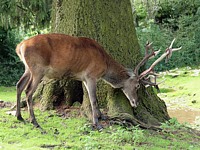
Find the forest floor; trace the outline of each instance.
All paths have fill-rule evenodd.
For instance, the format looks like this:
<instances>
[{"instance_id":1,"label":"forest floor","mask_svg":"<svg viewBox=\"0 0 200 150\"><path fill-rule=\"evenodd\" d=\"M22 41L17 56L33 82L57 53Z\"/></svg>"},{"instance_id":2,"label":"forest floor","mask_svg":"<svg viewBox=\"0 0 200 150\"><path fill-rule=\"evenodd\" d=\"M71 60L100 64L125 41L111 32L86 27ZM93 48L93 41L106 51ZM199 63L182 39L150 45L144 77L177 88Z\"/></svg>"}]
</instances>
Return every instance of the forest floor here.
<instances>
[{"instance_id":1,"label":"forest floor","mask_svg":"<svg viewBox=\"0 0 200 150\"><path fill-rule=\"evenodd\" d=\"M22 113L27 123L18 122L12 114L10 108L16 100L16 92L15 87L0 87L0 149L11 150L20 150L27 149L31 150L46 149L53 149L92 150L98 149L107 150L121 150L146 149L150 150L180 149L196 149L196 150L200 149L200 115L196 114L192 121L188 120L192 124L186 123L178 123L181 122L187 122L187 120L182 120L178 122L176 118L173 118L167 122L162 124L163 131L156 131L140 129L139 127L128 127L112 124L107 124L107 122L100 122L107 125L101 132L92 129L89 121L79 116L79 109L74 106L69 110L62 114L59 113L55 110L42 112L38 109L35 110L36 116L40 125L41 125L43 129L42 131L33 127L26 118L28 118L28 114L26 108L22 109ZM172 117L177 116L174 114L181 114L181 110L186 111L186 115L182 114L186 118L191 118L190 112L200 112L200 88L198 88L200 81L199 69L193 70L189 68L183 68L185 69L173 70L169 72L164 72L160 74L160 80L165 79L165 82L160 85L161 93L157 94L167 103L169 113L174 110L174 111L178 111L170 116ZM190 127L195 128L196 130L189 128Z\"/></svg>"}]
</instances>

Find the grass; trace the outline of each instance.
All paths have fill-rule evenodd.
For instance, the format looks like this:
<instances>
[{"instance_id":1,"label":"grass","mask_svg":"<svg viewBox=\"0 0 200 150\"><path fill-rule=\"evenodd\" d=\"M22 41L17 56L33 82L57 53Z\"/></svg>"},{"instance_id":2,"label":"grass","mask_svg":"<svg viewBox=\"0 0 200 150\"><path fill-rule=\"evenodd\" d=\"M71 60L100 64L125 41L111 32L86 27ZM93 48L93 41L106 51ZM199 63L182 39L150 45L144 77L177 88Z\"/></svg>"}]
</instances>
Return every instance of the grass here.
<instances>
[{"instance_id":1,"label":"grass","mask_svg":"<svg viewBox=\"0 0 200 150\"><path fill-rule=\"evenodd\" d=\"M106 128L101 132L92 129L85 118L75 117L77 118L69 118L65 119L56 114L54 111L48 111L42 112L39 110L35 110L38 121L43 128L45 132L41 132L41 130L35 128L28 122L25 124L21 122L17 121L15 117L6 113L9 108L4 108L0 110L0 127L0 149L13 150L32 149L30 150L45 149L62 149L85 150L93 150L97 149L110 150L121 150L144 149L153 149L151 150L160 149L199 149L200 145L200 137L189 133L179 129L181 126L174 126L173 129L176 128L176 134L174 131L170 133L164 132L158 132L146 130L142 130L137 127L133 127L127 128L121 126L115 125L111 125ZM23 111L23 116L28 117L27 111ZM167 128L167 127L171 128L171 124L170 126L166 123L164 127Z\"/></svg>"},{"instance_id":2,"label":"grass","mask_svg":"<svg viewBox=\"0 0 200 150\"><path fill-rule=\"evenodd\" d=\"M0 86L0 100L6 100L8 102L13 102L16 98L16 89L13 85L13 87L6 87Z\"/></svg>"},{"instance_id":3,"label":"grass","mask_svg":"<svg viewBox=\"0 0 200 150\"><path fill-rule=\"evenodd\" d=\"M36 116L39 123L42 127L44 131L34 128L26 119L26 124L18 121L14 116L7 114L10 108L0 108L0 149L13 150L22 150L55 149L90 150L102 149L103 150L132 150L134 149L143 150L147 149L152 150L179 149L196 150L200 149L200 136L194 133L193 130L188 129L186 125L178 123L178 121L174 118L165 123L162 124L163 131L159 132L148 130L143 130L137 127L132 127L128 128L117 125L109 125L101 132L92 129L89 121L84 118L78 117L73 117L65 118L53 111L47 111L43 112L37 109L35 109ZM200 76L194 77L184 73L174 78L170 75L165 76L166 80L164 84L160 84L162 94L158 94L168 103L173 104L173 107L183 107L200 108L200 88L194 85L200 85ZM16 92L15 87L0 87L0 99L9 102L15 102L16 96ZM28 114L26 110L22 110L22 114L24 118L28 118ZM169 130L171 132L164 132ZM195 103L191 102L195 100Z\"/></svg>"},{"instance_id":4,"label":"grass","mask_svg":"<svg viewBox=\"0 0 200 150\"><path fill-rule=\"evenodd\" d=\"M195 108L200 109L200 87L199 89L200 81L200 75L196 76L192 76L193 73L192 70L188 70L187 68L182 68L184 69L173 71L176 74L180 74L174 78L173 75L165 75L161 80L165 79L165 82L163 83L159 86L161 91L161 92L159 95L166 103L171 104L170 107L180 108L185 107Z\"/></svg>"}]
</instances>

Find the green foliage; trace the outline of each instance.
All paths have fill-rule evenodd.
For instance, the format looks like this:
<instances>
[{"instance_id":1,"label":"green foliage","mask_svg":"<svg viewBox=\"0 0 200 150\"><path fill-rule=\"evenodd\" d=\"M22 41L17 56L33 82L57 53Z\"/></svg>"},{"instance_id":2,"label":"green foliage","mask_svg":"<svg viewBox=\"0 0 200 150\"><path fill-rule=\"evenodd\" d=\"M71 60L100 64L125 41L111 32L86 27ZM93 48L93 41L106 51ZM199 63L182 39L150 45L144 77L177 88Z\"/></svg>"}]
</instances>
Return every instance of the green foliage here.
<instances>
[{"instance_id":1,"label":"green foliage","mask_svg":"<svg viewBox=\"0 0 200 150\"><path fill-rule=\"evenodd\" d=\"M121 143L127 143L131 142L135 143L132 145L136 146L140 142L144 140L144 135L143 130L142 130L137 127L134 127L134 126L130 128L118 127L115 132L111 135L112 140L120 144Z\"/></svg>"},{"instance_id":2,"label":"green foliage","mask_svg":"<svg viewBox=\"0 0 200 150\"><path fill-rule=\"evenodd\" d=\"M6 0L1 0L0 3L0 26L6 28L6 29L10 28L19 27L19 26L27 28L33 28L37 29L40 28L44 28L44 26L48 26L50 21L50 13L52 0Z\"/></svg>"},{"instance_id":3,"label":"green foliage","mask_svg":"<svg viewBox=\"0 0 200 150\"><path fill-rule=\"evenodd\" d=\"M162 54L169 45L171 41L172 39L173 41L173 33L169 30L161 29L159 26L152 23L147 27L146 28L142 27L138 27L137 29L137 33L141 49L141 51L144 57L145 50L145 46L147 41L152 42L153 42L153 48L156 50L161 49L161 51L159 55L153 59L149 60L146 66L149 67L153 62L157 58ZM160 62L160 63L156 65L155 70L158 71L169 69L174 67L172 61L172 59L170 59L170 61L166 64L164 60ZM171 57L174 57L174 55L178 55L176 53ZM175 44L174 44L175 46L177 45Z\"/></svg>"},{"instance_id":4,"label":"green foliage","mask_svg":"<svg viewBox=\"0 0 200 150\"><path fill-rule=\"evenodd\" d=\"M162 123L161 127L165 130L169 130L169 128L172 132L173 131L186 127L185 126L184 124L180 124L177 119L178 118L174 118L170 119L171 120L164 122L166 123Z\"/></svg>"},{"instance_id":5,"label":"green foliage","mask_svg":"<svg viewBox=\"0 0 200 150\"><path fill-rule=\"evenodd\" d=\"M200 7L200 1L196 0L186 1L188 0L173 0L167 1L169 0L165 0L160 2L160 9L158 14L159 16L162 20L162 27L167 28L165 27L170 27L177 38L178 44L182 46L183 47L181 51L182 52L177 53L172 60L172 62L174 62L173 66L181 67L186 66L194 66L199 65L200 61L200 36L199 34L200 30L198 27L200 23L199 13Z\"/></svg>"},{"instance_id":6,"label":"green foliage","mask_svg":"<svg viewBox=\"0 0 200 150\"><path fill-rule=\"evenodd\" d=\"M157 49L159 48L163 51L165 50L174 37L177 39L174 45L176 47L182 46L182 49L179 51L174 53L168 64L164 64L164 60L156 66L156 70L160 71L177 67L192 66L198 66L200 63L200 33L199 35L200 30L198 27L200 23L200 0L193 0L189 1L185 0L160 0L156 3L152 3L153 6L147 8L147 1L143 1L137 0L135 6L138 11L136 14L140 16L142 14L140 10L142 4L143 12L151 12L156 10L152 10L156 8L158 9L154 15L155 19L153 23L152 20L140 19L139 21L140 26L137 29L140 45L144 54L144 46L147 40L154 42L153 46ZM153 60L152 60L146 65L149 66ZM146 9L153 9L149 10Z\"/></svg>"},{"instance_id":7,"label":"green foliage","mask_svg":"<svg viewBox=\"0 0 200 150\"><path fill-rule=\"evenodd\" d=\"M20 76L22 73L23 66L15 52L16 43L18 43L22 38L20 34L15 30L7 30L7 31L2 28L0 28L0 71L0 85L10 86L11 85L15 85L18 78L19 80Z\"/></svg>"},{"instance_id":8,"label":"green foliage","mask_svg":"<svg viewBox=\"0 0 200 150\"><path fill-rule=\"evenodd\" d=\"M181 39L179 42L180 46L181 44L183 48L183 51L179 59L180 59L179 62L184 62L184 66L189 65L187 66L192 66L199 65L200 63L200 28L198 28L198 27L200 23L200 19L199 14L197 14L193 15L181 16L178 21L179 23L179 30L176 32L177 38Z\"/></svg>"},{"instance_id":9,"label":"green foliage","mask_svg":"<svg viewBox=\"0 0 200 150\"><path fill-rule=\"evenodd\" d=\"M198 0L189 0L191 1L185 0L160 0L159 7L159 9L157 15L155 16L157 21L158 22L170 27L175 30L179 29L178 28L178 23L177 19L179 19L179 17L184 16L192 15L196 14L197 10L200 6L200 1Z\"/></svg>"},{"instance_id":10,"label":"green foliage","mask_svg":"<svg viewBox=\"0 0 200 150\"><path fill-rule=\"evenodd\" d=\"M171 69L178 67L178 68L186 66L198 66L200 63L200 43L199 38L200 40L199 34L200 30L196 27L200 24L200 19L196 15L192 17L187 16L179 18L179 27L180 29L173 33L170 29L166 28L161 28L157 25L155 24L151 24L146 28L137 27L137 32L139 40L143 55L144 55L144 48L146 41L148 41L153 42L153 46L155 50L157 50L161 47L161 51L160 54L163 53L173 39L173 36L177 38L174 44L174 47L178 47L182 46L182 50L173 53L172 57L166 64L164 60L159 63L155 68L155 70L160 71ZM154 58L148 62L147 66L148 66L157 58ZM184 25L186 24L190 24L188 26Z\"/></svg>"},{"instance_id":11,"label":"green foliage","mask_svg":"<svg viewBox=\"0 0 200 150\"><path fill-rule=\"evenodd\" d=\"M147 15L147 11L145 7L145 6L140 3L140 4L135 5L138 7L135 7L138 19L141 20L146 19Z\"/></svg>"},{"instance_id":12,"label":"green foliage","mask_svg":"<svg viewBox=\"0 0 200 150\"><path fill-rule=\"evenodd\" d=\"M24 39L28 38L31 36L38 34L38 32L36 31L32 31L32 29L28 30L26 30L27 33L20 29L12 29L7 30L1 27L0 28L0 85L9 86L15 85L16 83L20 78L24 71L24 66L22 62L20 60L15 51L16 45ZM47 28L44 29L39 31L41 33L47 33L49 29Z\"/></svg>"}]
</instances>

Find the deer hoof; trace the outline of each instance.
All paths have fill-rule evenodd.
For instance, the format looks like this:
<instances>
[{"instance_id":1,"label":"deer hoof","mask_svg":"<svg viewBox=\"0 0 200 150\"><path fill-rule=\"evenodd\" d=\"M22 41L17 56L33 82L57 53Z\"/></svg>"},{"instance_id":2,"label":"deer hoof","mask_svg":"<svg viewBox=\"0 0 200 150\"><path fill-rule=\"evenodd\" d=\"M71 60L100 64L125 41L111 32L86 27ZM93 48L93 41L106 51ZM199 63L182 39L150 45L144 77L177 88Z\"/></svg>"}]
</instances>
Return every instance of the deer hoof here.
<instances>
[{"instance_id":1,"label":"deer hoof","mask_svg":"<svg viewBox=\"0 0 200 150\"><path fill-rule=\"evenodd\" d=\"M103 129L102 125L98 124L97 125L93 125L93 130L98 130L100 133Z\"/></svg>"},{"instance_id":2,"label":"deer hoof","mask_svg":"<svg viewBox=\"0 0 200 150\"><path fill-rule=\"evenodd\" d=\"M24 122L25 122L25 121L21 115L18 115L17 118L17 120Z\"/></svg>"},{"instance_id":3,"label":"deer hoof","mask_svg":"<svg viewBox=\"0 0 200 150\"><path fill-rule=\"evenodd\" d=\"M38 124L36 120L32 120L30 121L34 126L36 128L42 129L39 124Z\"/></svg>"}]
</instances>

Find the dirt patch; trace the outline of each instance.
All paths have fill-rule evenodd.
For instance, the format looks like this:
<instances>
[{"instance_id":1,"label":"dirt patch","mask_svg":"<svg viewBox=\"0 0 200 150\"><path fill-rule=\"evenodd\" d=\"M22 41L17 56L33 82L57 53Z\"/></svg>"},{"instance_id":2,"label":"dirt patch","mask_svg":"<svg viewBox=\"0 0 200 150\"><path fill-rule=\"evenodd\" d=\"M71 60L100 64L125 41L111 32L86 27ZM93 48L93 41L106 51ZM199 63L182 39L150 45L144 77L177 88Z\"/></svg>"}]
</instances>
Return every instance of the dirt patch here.
<instances>
[{"instance_id":1,"label":"dirt patch","mask_svg":"<svg viewBox=\"0 0 200 150\"><path fill-rule=\"evenodd\" d=\"M58 106L60 107L56 107L56 111L58 115L59 116L63 118L68 118L80 116L80 107L70 106L72 107L64 106Z\"/></svg>"},{"instance_id":2,"label":"dirt patch","mask_svg":"<svg viewBox=\"0 0 200 150\"><path fill-rule=\"evenodd\" d=\"M174 117L178 119L177 120L181 123L183 123L187 122L193 124L197 124L197 121L200 117L200 112L199 110L191 109L183 108L185 109L168 109L168 114L169 112L170 117Z\"/></svg>"}]
</instances>

